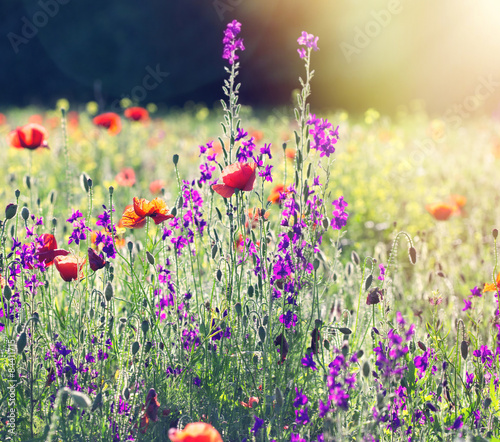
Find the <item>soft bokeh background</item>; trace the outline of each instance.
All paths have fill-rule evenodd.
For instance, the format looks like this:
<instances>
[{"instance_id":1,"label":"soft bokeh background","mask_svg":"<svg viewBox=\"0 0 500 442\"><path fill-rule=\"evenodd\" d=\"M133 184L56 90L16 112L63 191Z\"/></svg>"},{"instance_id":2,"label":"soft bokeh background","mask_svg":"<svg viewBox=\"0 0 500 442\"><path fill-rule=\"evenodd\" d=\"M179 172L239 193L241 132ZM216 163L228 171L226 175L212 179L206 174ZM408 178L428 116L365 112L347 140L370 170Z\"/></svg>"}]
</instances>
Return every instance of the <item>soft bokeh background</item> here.
<instances>
[{"instance_id":1,"label":"soft bokeh background","mask_svg":"<svg viewBox=\"0 0 500 442\"><path fill-rule=\"evenodd\" d=\"M303 29L318 36L320 50L313 59L317 74L313 84L313 104L322 108L361 111L374 107L386 113L393 113L417 99L423 100L431 114L460 113L458 106L465 105L473 112L492 112L497 109L500 95L500 5L497 0L478 0L471 2L460 0L334 0L188 0L176 1L154 0L141 1L119 0L45 0L2 0L0 4L0 54L2 62L0 73L0 106L35 104L52 107L57 98L64 97L77 102L96 100L106 109L116 100L131 95L133 88L142 84L148 66L170 74L154 90L148 91L141 104L156 102L167 106L182 105L187 101L204 102L210 106L221 97L220 88L225 74L221 57L221 36L226 23L235 18L243 23L243 35L247 49L242 56L242 102L256 106L274 106L290 103L292 89L298 86L297 77L301 70L301 62L296 51L296 39ZM27 34L26 21L44 24L37 27L36 35ZM42 12L45 4L53 12L55 3L58 10L50 17ZM489 91L479 85L489 78Z\"/></svg>"}]
</instances>

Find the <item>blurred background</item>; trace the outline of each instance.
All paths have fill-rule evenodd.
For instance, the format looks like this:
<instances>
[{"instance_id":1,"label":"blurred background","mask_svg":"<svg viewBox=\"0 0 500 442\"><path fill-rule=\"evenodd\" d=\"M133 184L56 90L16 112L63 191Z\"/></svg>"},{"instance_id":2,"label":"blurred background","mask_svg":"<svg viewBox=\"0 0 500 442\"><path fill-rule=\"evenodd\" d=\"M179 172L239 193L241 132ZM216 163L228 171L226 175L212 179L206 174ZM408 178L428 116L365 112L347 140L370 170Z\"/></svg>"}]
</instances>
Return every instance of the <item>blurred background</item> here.
<instances>
[{"instance_id":1,"label":"blurred background","mask_svg":"<svg viewBox=\"0 0 500 442\"><path fill-rule=\"evenodd\" d=\"M243 22L242 34L247 50L241 54L241 102L257 107L291 104L291 91L299 86L297 77L303 74L302 62L296 52L298 35L304 30L319 36L319 52L314 54L313 65L317 73L313 81L313 104L320 109L344 109L353 113L373 107L389 115L416 99L422 100L430 114L491 112L497 112L500 99L500 8L499 0L370 0L176 0L0 0L0 51L2 66L0 73L0 107L34 105L52 107L58 98L65 97L73 103L95 100L105 109L112 109L121 98L129 97L138 105L154 102L167 107L180 106L189 101L213 106L222 96L221 86L225 76L221 39L226 23L234 19Z\"/></svg>"}]
</instances>

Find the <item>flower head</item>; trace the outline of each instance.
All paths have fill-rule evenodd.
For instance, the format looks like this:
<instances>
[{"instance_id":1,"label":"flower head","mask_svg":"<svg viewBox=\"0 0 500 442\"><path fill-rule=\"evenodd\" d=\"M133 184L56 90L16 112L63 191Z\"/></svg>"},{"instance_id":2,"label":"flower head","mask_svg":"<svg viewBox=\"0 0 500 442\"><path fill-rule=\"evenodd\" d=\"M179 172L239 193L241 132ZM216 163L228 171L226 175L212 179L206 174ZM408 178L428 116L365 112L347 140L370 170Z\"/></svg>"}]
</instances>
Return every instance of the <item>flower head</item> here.
<instances>
[{"instance_id":1,"label":"flower head","mask_svg":"<svg viewBox=\"0 0 500 442\"><path fill-rule=\"evenodd\" d=\"M74 280L78 280L83 278L83 267L86 263L86 259L77 257L73 255L66 256L59 256L54 259L55 266L63 280L67 282Z\"/></svg>"},{"instance_id":2,"label":"flower head","mask_svg":"<svg viewBox=\"0 0 500 442\"><path fill-rule=\"evenodd\" d=\"M135 184L136 180L136 176L134 170L131 168L124 168L116 175L115 179L118 185L120 186L127 187L131 187Z\"/></svg>"},{"instance_id":3,"label":"flower head","mask_svg":"<svg viewBox=\"0 0 500 442\"><path fill-rule=\"evenodd\" d=\"M245 163L237 162L226 167L222 170L221 177L223 184L218 184L212 185L212 189L224 198L228 198L232 196L237 188L242 191L251 191L253 188L256 176L256 163Z\"/></svg>"},{"instance_id":4,"label":"flower head","mask_svg":"<svg viewBox=\"0 0 500 442\"><path fill-rule=\"evenodd\" d=\"M120 221L121 226L131 228L135 228L144 224L146 217L150 217L154 220L155 224L159 224L164 221L175 217L171 214L168 214L169 210L165 202L161 198L156 198L150 202L148 200L141 198L141 199L134 197L133 202L134 204L125 210Z\"/></svg>"},{"instance_id":5,"label":"flower head","mask_svg":"<svg viewBox=\"0 0 500 442\"><path fill-rule=\"evenodd\" d=\"M49 266L53 264L54 259L58 256L65 256L69 254L69 252L63 249L57 249L57 243L54 236L51 234L42 234L38 239L38 245L36 250L35 255L39 262L43 262L45 266Z\"/></svg>"},{"instance_id":6,"label":"flower head","mask_svg":"<svg viewBox=\"0 0 500 442\"><path fill-rule=\"evenodd\" d=\"M227 27L224 33L223 43L224 45L222 58L228 60L230 65L233 65L235 61L239 59L238 55L236 55L236 50L245 50L243 43L243 39L239 38L238 40L236 37L241 31L241 23L235 20L231 21L233 22L228 23Z\"/></svg>"},{"instance_id":7,"label":"flower head","mask_svg":"<svg viewBox=\"0 0 500 442\"><path fill-rule=\"evenodd\" d=\"M124 112L125 117L131 120L144 122L149 120L149 113L147 109L140 107L129 107L131 108L127 108Z\"/></svg>"},{"instance_id":8,"label":"flower head","mask_svg":"<svg viewBox=\"0 0 500 442\"><path fill-rule=\"evenodd\" d=\"M185 429L181 430L171 428L168 433L168 436L172 442L224 442L216 429L211 424L200 422L186 424Z\"/></svg>"},{"instance_id":9,"label":"flower head","mask_svg":"<svg viewBox=\"0 0 500 442\"><path fill-rule=\"evenodd\" d=\"M426 205L426 209L436 220L443 221L447 220L456 210L456 206L451 204L445 203L437 203Z\"/></svg>"},{"instance_id":10,"label":"flower head","mask_svg":"<svg viewBox=\"0 0 500 442\"><path fill-rule=\"evenodd\" d=\"M8 143L13 147L20 149L36 149L40 147L48 148L47 140L48 134L45 128L39 124L32 123L19 127L18 127L7 135Z\"/></svg>"},{"instance_id":11,"label":"flower head","mask_svg":"<svg viewBox=\"0 0 500 442\"><path fill-rule=\"evenodd\" d=\"M118 134L121 130L121 120L118 114L111 112L101 114L93 118L93 123L97 126L103 127L107 129L110 135L114 135Z\"/></svg>"},{"instance_id":12,"label":"flower head","mask_svg":"<svg viewBox=\"0 0 500 442\"><path fill-rule=\"evenodd\" d=\"M317 46L317 44L319 37L315 37L315 36L304 31L303 31L301 35L298 39L297 41L299 45L306 46L306 48L311 48L315 51L320 50ZM299 48L298 51L299 54L302 59L306 57L306 50L303 48Z\"/></svg>"}]
</instances>

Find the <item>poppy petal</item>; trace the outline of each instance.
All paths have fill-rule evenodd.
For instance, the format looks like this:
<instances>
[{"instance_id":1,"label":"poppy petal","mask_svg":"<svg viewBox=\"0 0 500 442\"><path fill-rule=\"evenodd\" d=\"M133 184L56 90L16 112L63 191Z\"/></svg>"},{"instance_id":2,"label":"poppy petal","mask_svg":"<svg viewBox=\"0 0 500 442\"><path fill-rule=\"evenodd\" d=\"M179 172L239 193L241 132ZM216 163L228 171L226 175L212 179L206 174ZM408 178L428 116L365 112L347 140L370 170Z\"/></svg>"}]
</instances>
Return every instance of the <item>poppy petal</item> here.
<instances>
[{"instance_id":1,"label":"poppy petal","mask_svg":"<svg viewBox=\"0 0 500 442\"><path fill-rule=\"evenodd\" d=\"M230 198L234 193L235 192L235 188L227 185L225 184L214 184L216 185L212 185L212 189L217 193L220 195L225 198Z\"/></svg>"},{"instance_id":2,"label":"poppy petal","mask_svg":"<svg viewBox=\"0 0 500 442\"><path fill-rule=\"evenodd\" d=\"M222 180L226 185L243 190L248 191L253 189L253 185L255 180L255 175L256 163L251 164L239 162L232 164L223 169L221 176Z\"/></svg>"},{"instance_id":3,"label":"poppy petal","mask_svg":"<svg viewBox=\"0 0 500 442\"><path fill-rule=\"evenodd\" d=\"M119 224L123 227L132 228L139 228L145 225L145 216L139 216L135 211L133 206L127 206L123 214Z\"/></svg>"}]
</instances>

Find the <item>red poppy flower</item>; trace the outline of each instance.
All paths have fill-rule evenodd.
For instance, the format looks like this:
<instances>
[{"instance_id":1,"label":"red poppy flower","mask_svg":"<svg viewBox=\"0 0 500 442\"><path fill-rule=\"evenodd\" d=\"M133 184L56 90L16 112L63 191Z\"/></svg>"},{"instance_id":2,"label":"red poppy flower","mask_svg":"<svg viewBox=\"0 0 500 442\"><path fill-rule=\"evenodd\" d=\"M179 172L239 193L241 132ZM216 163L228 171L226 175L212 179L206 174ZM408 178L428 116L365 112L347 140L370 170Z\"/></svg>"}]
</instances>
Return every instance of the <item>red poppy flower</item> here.
<instances>
[{"instance_id":1,"label":"red poppy flower","mask_svg":"<svg viewBox=\"0 0 500 442\"><path fill-rule=\"evenodd\" d=\"M139 107L133 107L126 109L124 112L125 117L132 120L137 121L148 121L149 119L149 113L145 108Z\"/></svg>"},{"instance_id":2,"label":"red poppy flower","mask_svg":"<svg viewBox=\"0 0 500 442\"><path fill-rule=\"evenodd\" d=\"M94 117L93 122L95 125L106 128L110 135L114 135L118 134L121 130L121 120L118 114L112 112L108 112Z\"/></svg>"},{"instance_id":3,"label":"red poppy flower","mask_svg":"<svg viewBox=\"0 0 500 442\"><path fill-rule=\"evenodd\" d=\"M156 198L150 202L145 199L139 199L134 197L133 202L134 202L133 206L125 210L120 221L120 222L123 227L136 228L144 225L145 219L148 216L154 220L155 224L159 224L165 220L173 218L174 216L168 213L169 210L166 204L162 199Z\"/></svg>"},{"instance_id":4,"label":"red poppy flower","mask_svg":"<svg viewBox=\"0 0 500 442\"><path fill-rule=\"evenodd\" d=\"M246 223L245 221L245 226L248 231L249 227L254 230L259 224L259 219L263 218L267 220L269 217L269 211L265 211L258 208L254 208L252 209L248 209L248 213Z\"/></svg>"},{"instance_id":5,"label":"red poppy flower","mask_svg":"<svg viewBox=\"0 0 500 442\"><path fill-rule=\"evenodd\" d=\"M67 119L68 117L68 124L72 129L76 129L78 127L79 123L79 116L78 112L74 111L69 111L68 114Z\"/></svg>"},{"instance_id":6,"label":"red poppy flower","mask_svg":"<svg viewBox=\"0 0 500 442\"><path fill-rule=\"evenodd\" d=\"M454 214L456 215L460 215L464 216L466 213L464 209L463 209L467 201L466 197L461 195L455 194L451 194L450 197L451 202L455 205L455 209Z\"/></svg>"},{"instance_id":7,"label":"red poppy flower","mask_svg":"<svg viewBox=\"0 0 500 442\"><path fill-rule=\"evenodd\" d=\"M95 272L100 269L104 267L106 265L106 261L102 255L102 253L98 255L92 248L88 248L88 253L89 265L91 269Z\"/></svg>"},{"instance_id":8,"label":"red poppy flower","mask_svg":"<svg viewBox=\"0 0 500 442\"><path fill-rule=\"evenodd\" d=\"M456 206L454 204L440 203L435 203L437 204L426 205L426 210L437 220L443 221L448 219L456 210Z\"/></svg>"},{"instance_id":9,"label":"red poppy flower","mask_svg":"<svg viewBox=\"0 0 500 442\"><path fill-rule=\"evenodd\" d=\"M224 184L218 184L212 185L212 189L223 197L228 198L232 196L236 189L244 191L251 191L253 188L256 176L256 162L250 164L238 162L225 167L222 171L221 178Z\"/></svg>"},{"instance_id":10,"label":"red poppy flower","mask_svg":"<svg viewBox=\"0 0 500 442\"><path fill-rule=\"evenodd\" d=\"M86 259L77 257L73 255L66 256L59 256L54 259L55 265L61 276L64 281L69 282L69 281L82 279L84 275L83 272L83 267L86 263Z\"/></svg>"},{"instance_id":11,"label":"red poppy flower","mask_svg":"<svg viewBox=\"0 0 500 442\"><path fill-rule=\"evenodd\" d=\"M57 249L57 243L55 237L51 234L41 234L40 238L43 244L42 246L37 246L37 249L35 255L39 262L45 264L45 266L49 266L53 264L54 259L59 256L66 256L70 253L63 249Z\"/></svg>"},{"instance_id":12,"label":"red poppy flower","mask_svg":"<svg viewBox=\"0 0 500 442\"><path fill-rule=\"evenodd\" d=\"M288 191L283 184L278 184L273 188L269 197L268 196L268 201L272 202L274 204L281 204L283 201L287 196L289 192Z\"/></svg>"},{"instance_id":13,"label":"red poppy flower","mask_svg":"<svg viewBox=\"0 0 500 442\"><path fill-rule=\"evenodd\" d=\"M165 183L164 181L159 179L151 182L149 188L150 192L155 195L160 194L162 189L165 187Z\"/></svg>"},{"instance_id":14,"label":"red poppy flower","mask_svg":"<svg viewBox=\"0 0 500 442\"><path fill-rule=\"evenodd\" d=\"M124 168L116 175L115 179L118 185L121 186L127 187L131 187L135 184L136 180L135 171L131 168Z\"/></svg>"},{"instance_id":15,"label":"red poppy flower","mask_svg":"<svg viewBox=\"0 0 500 442\"><path fill-rule=\"evenodd\" d=\"M240 405L241 405L246 408L254 408L253 406L254 402L255 404L259 404L259 399L256 397L250 397L248 401L248 403L241 401L240 400Z\"/></svg>"},{"instance_id":16,"label":"red poppy flower","mask_svg":"<svg viewBox=\"0 0 500 442\"><path fill-rule=\"evenodd\" d=\"M8 135L8 141L11 146L17 148L36 149L40 147L44 147L48 148L47 140L48 134L45 128L38 124L31 123L20 127L19 127L12 131Z\"/></svg>"},{"instance_id":17,"label":"red poppy flower","mask_svg":"<svg viewBox=\"0 0 500 442\"><path fill-rule=\"evenodd\" d=\"M263 138L263 132L258 130L250 129L249 133L250 137L253 137L255 142L258 142L262 140Z\"/></svg>"},{"instance_id":18,"label":"red poppy flower","mask_svg":"<svg viewBox=\"0 0 500 442\"><path fill-rule=\"evenodd\" d=\"M186 424L188 425L182 430L170 429L168 435L172 442L224 442L216 429L211 424L200 422Z\"/></svg>"},{"instance_id":19,"label":"red poppy flower","mask_svg":"<svg viewBox=\"0 0 500 442\"><path fill-rule=\"evenodd\" d=\"M500 273L498 273L496 279L496 284L490 283L485 283L484 285L483 292L496 292L500 291Z\"/></svg>"},{"instance_id":20,"label":"red poppy flower","mask_svg":"<svg viewBox=\"0 0 500 442\"><path fill-rule=\"evenodd\" d=\"M160 406L160 404L157 399L157 395L156 390L152 388L148 393L147 397L146 398L146 414L149 419L154 422L158 421L158 410Z\"/></svg>"},{"instance_id":21,"label":"red poppy flower","mask_svg":"<svg viewBox=\"0 0 500 442\"><path fill-rule=\"evenodd\" d=\"M296 154L296 150L292 148L286 148L285 151L285 156L288 158L293 160L295 158Z\"/></svg>"}]
</instances>

